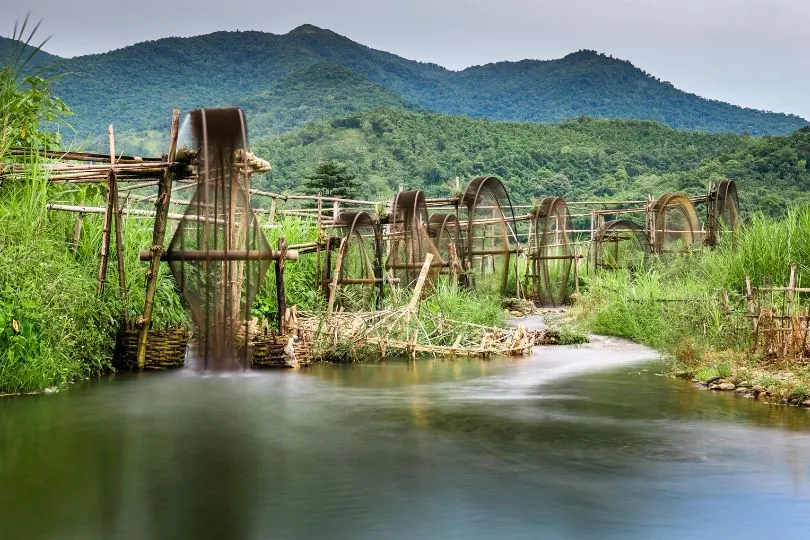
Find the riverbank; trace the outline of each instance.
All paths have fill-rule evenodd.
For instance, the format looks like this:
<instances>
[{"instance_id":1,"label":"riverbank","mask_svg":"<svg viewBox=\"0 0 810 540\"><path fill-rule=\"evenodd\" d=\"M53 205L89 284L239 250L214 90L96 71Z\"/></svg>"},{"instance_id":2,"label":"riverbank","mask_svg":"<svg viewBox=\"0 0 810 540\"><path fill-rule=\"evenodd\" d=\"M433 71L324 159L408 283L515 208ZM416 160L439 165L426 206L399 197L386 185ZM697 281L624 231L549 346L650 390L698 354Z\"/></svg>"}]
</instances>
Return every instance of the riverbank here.
<instances>
[{"instance_id":1,"label":"riverbank","mask_svg":"<svg viewBox=\"0 0 810 540\"><path fill-rule=\"evenodd\" d=\"M713 250L702 248L689 253L650 257L643 266L585 275L581 294L575 300L571 316L581 328L593 333L623 337L648 345L661 352L668 361L667 373L692 380L704 387L719 391L732 391L773 404L810 405L810 364L807 359L808 351L802 344L802 337L808 331L802 322L795 336L799 346L793 355L783 355L779 349L763 345L762 338L754 329L758 321L745 284L747 276L755 295L757 288L789 283L791 264L796 266L795 287L807 287L810 265L810 206L793 209L782 221L756 216L733 237ZM798 318L809 311L810 295L797 292L792 309ZM757 308L783 313L786 302L777 296Z\"/></svg>"}]
</instances>

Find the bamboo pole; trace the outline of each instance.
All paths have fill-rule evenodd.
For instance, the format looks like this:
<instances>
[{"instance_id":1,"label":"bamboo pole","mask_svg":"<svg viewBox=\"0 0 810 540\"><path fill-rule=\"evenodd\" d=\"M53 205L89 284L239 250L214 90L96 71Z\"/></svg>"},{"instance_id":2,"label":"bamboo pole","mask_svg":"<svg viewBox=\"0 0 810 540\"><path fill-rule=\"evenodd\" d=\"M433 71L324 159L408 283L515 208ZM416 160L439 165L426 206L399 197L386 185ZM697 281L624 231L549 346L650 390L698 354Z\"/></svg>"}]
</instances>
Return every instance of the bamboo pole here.
<instances>
[{"instance_id":1,"label":"bamboo pole","mask_svg":"<svg viewBox=\"0 0 810 540\"><path fill-rule=\"evenodd\" d=\"M103 225L101 250L98 274L98 284L97 291L99 296L103 295L106 282L112 221L114 209L113 200L117 200L117 194L114 168L115 162L114 134L112 125L108 125L108 131L110 138L110 152L109 159L111 164L107 174L107 182L106 200Z\"/></svg>"},{"instance_id":2,"label":"bamboo pole","mask_svg":"<svg viewBox=\"0 0 810 540\"><path fill-rule=\"evenodd\" d=\"M78 247L80 242L83 223L83 217L84 215L81 211L76 218L76 222L74 227L74 231L71 243L71 249L74 253L78 253ZM84 198L82 197L80 204L84 204Z\"/></svg>"},{"instance_id":3,"label":"bamboo pole","mask_svg":"<svg viewBox=\"0 0 810 540\"><path fill-rule=\"evenodd\" d=\"M105 213L105 207L98 207L67 205L55 203L47 203L45 209L56 211L63 211L84 214L101 214ZM225 223L221 217L219 219L206 216L184 216L184 214L174 213L167 213L166 219L178 221L185 218L191 221L218 223ZM154 218L158 215L157 211L133 208L123 208L119 211L124 215L130 215Z\"/></svg>"},{"instance_id":4,"label":"bamboo pole","mask_svg":"<svg viewBox=\"0 0 810 540\"><path fill-rule=\"evenodd\" d=\"M147 279L144 309L138 349L137 362L138 369L143 369L145 365L145 358L148 333L151 322L155 292L158 279L169 205L169 199L172 186L173 173L167 168L159 185L159 194L156 204L156 216L153 237L153 243L151 248L152 256ZM179 127L179 109L173 109L168 159L170 163L174 161L176 152Z\"/></svg>"},{"instance_id":5,"label":"bamboo pole","mask_svg":"<svg viewBox=\"0 0 810 540\"><path fill-rule=\"evenodd\" d=\"M276 259L275 264L276 275L275 278L278 313L279 329L279 334L284 335L286 331L285 319L287 308L285 287L284 280L284 273L287 251L287 245L284 237L282 235L278 240L278 249L280 256Z\"/></svg>"},{"instance_id":6,"label":"bamboo pole","mask_svg":"<svg viewBox=\"0 0 810 540\"><path fill-rule=\"evenodd\" d=\"M323 202L321 193L319 193L317 200L317 212L316 235L316 241L315 239L316 246L315 289L316 290L320 289L321 269L321 251L320 244L321 246L322 223L322 208Z\"/></svg>"},{"instance_id":7,"label":"bamboo pole","mask_svg":"<svg viewBox=\"0 0 810 540\"><path fill-rule=\"evenodd\" d=\"M44 158L77 161L102 162L106 162L110 159L108 155L101 153L81 152L57 150L41 150L37 152ZM119 157L118 161L122 163L133 163L152 162L161 163L161 158L157 157L123 156ZM9 149L10 155L26 155L31 152L31 148L14 147Z\"/></svg>"},{"instance_id":8,"label":"bamboo pole","mask_svg":"<svg viewBox=\"0 0 810 540\"><path fill-rule=\"evenodd\" d=\"M123 318L125 327L129 326L128 306L126 302L127 292L125 268L122 224L116 177L115 172L110 172L110 188L113 204L113 211L115 231L117 266L119 290L119 294L122 302L123 310ZM110 151L110 158L113 163L116 159L114 133L113 124L108 127Z\"/></svg>"},{"instance_id":9,"label":"bamboo pole","mask_svg":"<svg viewBox=\"0 0 810 540\"><path fill-rule=\"evenodd\" d=\"M329 294L327 312L327 316L331 315L333 311L335 300L337 290L339 286L339 280L347 244L347 238L344 237L341 241L337 256L337 261L332 281L329 286Z\"/></svg>"},{"instance_id":10,"label":"bamboo pole","mask_svg":"<svg viewBox=\"0 0 810 540\"><path fill-rule=\"evenodd\" d=\"M433 253L428 252L426 256L416 283L408 308L410 312L415 312L419 301L421 297L422 290L424 286L433 258Z\"/></svg>"},{"instance_id":11,"label":"bamboo pole","mask_svg":"<svg viewBox=\"0 0 810 540\"><path fill-rule=\"evenodd\" d=\"M276 250L272 250L268 253L258 250L211 250L204 249L200 250L183 250L178 252L164 251L161 256L161 261L222 261L267 260L277 260L282 257L282 253ZM284 257L288 260L298 260L300 252L287 248L284 253ZM143 251L139 255L141 261L150 261L152 258L152 251Z\"/></svg>"}]
</instances>

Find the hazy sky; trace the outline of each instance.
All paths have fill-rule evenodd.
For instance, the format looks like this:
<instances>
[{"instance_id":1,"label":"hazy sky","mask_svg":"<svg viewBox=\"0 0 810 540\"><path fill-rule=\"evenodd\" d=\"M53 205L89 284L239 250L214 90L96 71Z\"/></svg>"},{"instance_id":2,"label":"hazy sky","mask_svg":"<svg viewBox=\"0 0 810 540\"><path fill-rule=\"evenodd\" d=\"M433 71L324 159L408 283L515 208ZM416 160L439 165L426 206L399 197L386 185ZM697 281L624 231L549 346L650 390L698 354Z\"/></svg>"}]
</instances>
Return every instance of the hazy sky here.
<instances>
[{"instance_id":1,"label":"hazy sky","mask_svg":"<svg viewBox=\"0 0 810 540\"><path fill-rule=\"evenodd\" d=\"M392 2L381 0L205 0L145 0L122 2L111 0L2 0L0 7L0 34L10 35L15 20L30 12L33 19L43 18L40 36L53 35L45 49L57 55L70 56L104 51L141 41L168 36L188 36L220 30L259 30L282 34L306 22L333 30L363 44L417 60L430 61L454 69L501 60L557 58L582 48L593 49L624 59L680 88L706 97L757 108L798 114L810 120L810 48L807 31L810 26L810 0L403 0Z\"/></svg>"}]
</instances>

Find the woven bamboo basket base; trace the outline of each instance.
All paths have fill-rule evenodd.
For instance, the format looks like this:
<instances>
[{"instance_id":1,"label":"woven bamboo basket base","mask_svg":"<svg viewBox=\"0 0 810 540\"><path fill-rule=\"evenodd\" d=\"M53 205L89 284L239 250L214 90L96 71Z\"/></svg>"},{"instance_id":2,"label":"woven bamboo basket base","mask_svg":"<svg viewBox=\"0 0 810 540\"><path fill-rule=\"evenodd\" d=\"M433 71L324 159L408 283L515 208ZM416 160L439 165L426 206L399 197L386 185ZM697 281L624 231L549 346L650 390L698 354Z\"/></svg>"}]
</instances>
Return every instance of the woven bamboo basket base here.
<instances>
[{"instance_id":1,"label":"woven bamboo basket base","mask_svg":"<svg viewBox=\"0 0 810 540\"><path fill-rule=\"evenodd\" d=\"M162 330L149 330L146 351L145 369L162 369L182 367L185 361L186 352L190 334L185 328L179 327ZM137 355L140 329L121 329L118 334L113 362L114 367L118 369L131 370L137 369Z\"/></svg>"},{"instance_id":2,"label":"woven bamboo basket base","mask_svg":"<svg viewBox=\"0 0 810 540\"><path fill-rule=\"evenodd\" d=\"M250 344L251 348L251 367L260 368L294 367L311 364L311 343L297 337L293 342L292 349L294 357L289 354L289 337L270 334L256 334L252 336Z\"/></svg>"}]
</instances>

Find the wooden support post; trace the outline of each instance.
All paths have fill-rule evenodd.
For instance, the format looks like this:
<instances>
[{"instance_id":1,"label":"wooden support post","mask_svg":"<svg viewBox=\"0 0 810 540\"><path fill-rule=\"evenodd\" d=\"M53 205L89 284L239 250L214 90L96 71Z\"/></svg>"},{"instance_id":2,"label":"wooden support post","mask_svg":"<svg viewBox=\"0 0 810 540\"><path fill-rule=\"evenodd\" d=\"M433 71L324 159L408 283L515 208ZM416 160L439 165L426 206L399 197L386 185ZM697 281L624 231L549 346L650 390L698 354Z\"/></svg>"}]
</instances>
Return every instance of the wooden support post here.
<instances>
[{"instance_id":1,"label":"wooden support post","mask_svg":"<svg viewBox=\"0 0 810 540\"><path fill-rule=\"evenodd\" d=\"M412 297L408 307L410 312L415 312L418 305L428 272L430 271L431 263L434 257L433 253L428 252L427 254L416 283Z\"/></svg>"},{"instance_id":2,"label":"wooden support post","mask_svg":"<svg viewBox=\"0 0 810 540\"><path fill-rule=\"evenodd\" d=\"M785 295L785 308L787 319L780 321L780 326L787 324L787 329L791 332L790 335L784 336L783 347L783 357L787 356L789 351L793 346L794 342L794 323L793 318L794 314L793 303L795 298L796 274L796 263L792 263L790 266L789 283Z\"/></svg>"},{"instance_id":3,"label":"wooden support post","mask_svg":"<svg viewBox=\"0 0 810 540\"><path fill-rule=\"evenodd\" d=\"M458 258L457 253L456 247L455 243L452 242L448 244L448 253L450 261L450 269L452 277L452 282L454 286L458 286L459 276L461 269L461 265Z\"/></svg>"},{"instance_id":4,"label":"wooden support post","mask_svg":"<svg viewBox=\"0 0 810 540\"><path fill-rule=\"evenodd\" d=\"M316 257L315 280L315 289L319 291L321 284L321 245L322 223L322 195L319 191L317 198L317 212L316 235Z\"/></svg>"},{"instance_id":5,"label":"wooden support post","mask_svg":"<svg viewBox=\"0 0 810 540\"><path fill-rule=\"evenodd\" d=\"M271 204L269 214L269 219L268 223L271 227L275 226L276 201L276 197L272 197L271 200Z\"/></svg>"},{"instance_id":6,"label":"wooden support post","mask_svg":"<svg viewBox=\"0 0 810 540\"><path fill-rule=\"evenodd\" d=\"M284 271L287 253L287 244L283 236L278 239L278 248L280 255L275 262L275 275L277 304L278 310L279 334L284 335L286 331L285 325L285 320L287 311L286 294L284 280Z\"/></svg>"},{"instance_id":7,"label":"wooden support post","mask_svg":"<svg viewBox=\"0 0 810 540\"><path fill-rule=\"evenodd\" d=\"M108 263L111 231L114 208L114 199L117 200L117 191L114 171L110 169L107 179L106 201L102 234L102 241L98 274L98 284L97 291L100 297L104 293ZM113 126L109 124L108 129L110 140L110 160L111 164L115 164L115 152L114 143Z\"/></svg>"},{"instance_id":8,"label":"wooden support post","mask_svg":"<svg viewBox=\"0 0 810 540\"><path fill-rule=\"evenodd\" d=\"M347 244L347 238L343 238L341 241L337 256L337 261L334 274L332 277L332 281L329 285L329 294L327 312L328 316L332 314L334 306L337 290L339 286L340 276L342 270L342 266Z\"/></svg>"},{"instance_id":9,"label":"wooden support post","mask_svg":"<svg viewBox=\"0 0 810 540\"><path fill-rule=\"evenodd\" d=\"M340 215L340 208L338 200L334 200L333 203L333 222L337 222L338 219Z\"/></svg>"},{"instance_id":10,"label":"wooden support post","mask_svg":"<svg viewBox=\"0 0 810 540\"><path fill-rule=\"evenodd\" d=\"M789 282L788 287L786 293L785 301L785 305L788 311L787 316L792 317L793 315L793 303L795 299L796 277L796 263L792 263L790 266Z\"/></svg>"},{"instance_id":11,"label":"wooden support post","mask_svg":"<svg viewBox=\"0 0 810 540\"><path fill-rule=\"evenodd\" d=\"M143 369L145 362L146 347L153 308L155 294L159 271L167 220L173 176L170 168L166 168L158 187L158 195L156 203L156 214L151 251L152 257L147 277L144 311L142 317L142 325L139 338L137 361L138 369ZM174 161L176 152L179 127L179 109L173 110L170 144L168 158L169 164Z\"/></svg>"},{"instance_id":12,"label":"wooden support post","mask_svg":"<svg viewBox=\"0 0 810 540\"><path fill-rule=\"evenodd\" d=\"M127 292L124 255L124 247L122 221L118 192L118 185L115 172L111 170L109 186L113 203L113 210L115 233L119 294L122 301L123 311L123 318L125 327L129 326L128 306L126 302ZM111 161L115 164L115 147L113 126L109 125L109 138Z\"/></svg>"},{"instance_id":13,"label":"wooden support post","mask_svg":"<svg viewBox=\"0 0 810 540\"><path fill-rule=\"evenodd\" d=\"M78 246L80 242L83 222L84 213L79 213L76 219L73 236L71 244L71 250L76 254L78 250ZM84 198L82 197L80 201L80 205L84 206Z\"/></svg>"}]
</instances>

